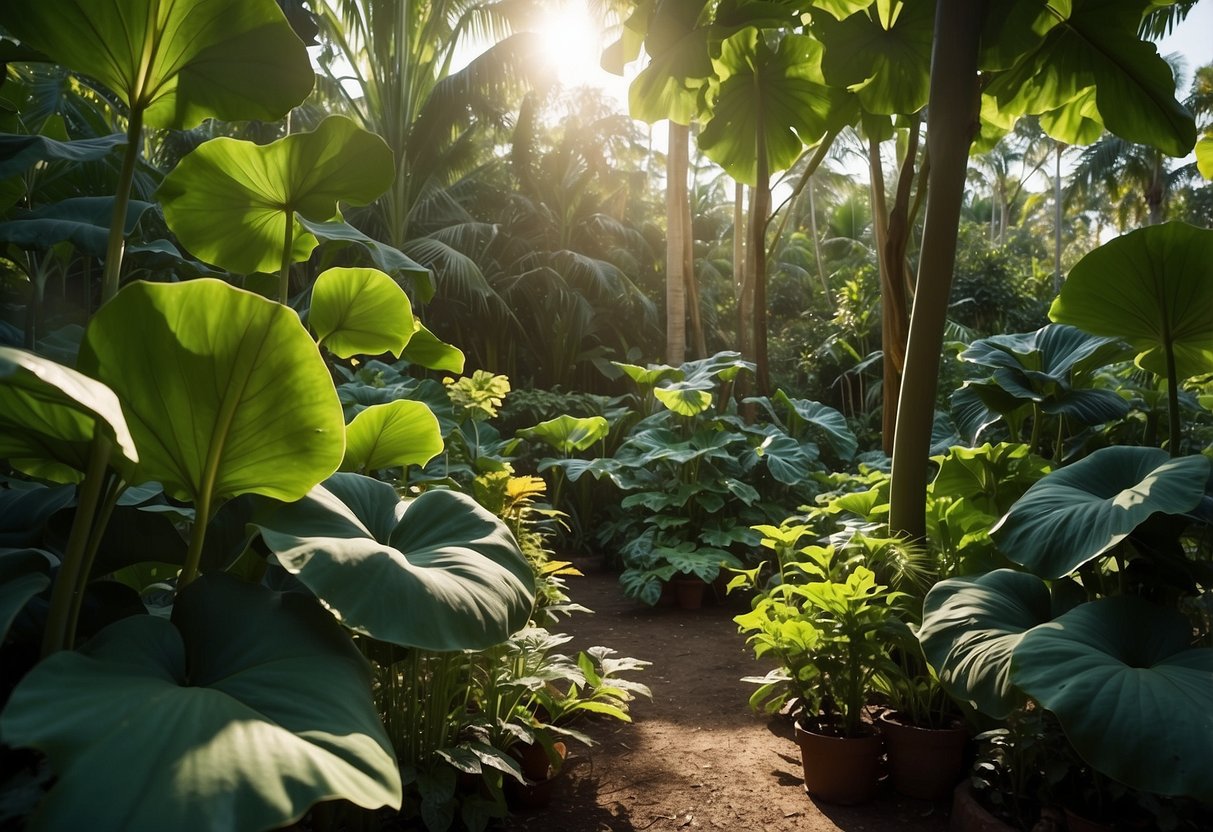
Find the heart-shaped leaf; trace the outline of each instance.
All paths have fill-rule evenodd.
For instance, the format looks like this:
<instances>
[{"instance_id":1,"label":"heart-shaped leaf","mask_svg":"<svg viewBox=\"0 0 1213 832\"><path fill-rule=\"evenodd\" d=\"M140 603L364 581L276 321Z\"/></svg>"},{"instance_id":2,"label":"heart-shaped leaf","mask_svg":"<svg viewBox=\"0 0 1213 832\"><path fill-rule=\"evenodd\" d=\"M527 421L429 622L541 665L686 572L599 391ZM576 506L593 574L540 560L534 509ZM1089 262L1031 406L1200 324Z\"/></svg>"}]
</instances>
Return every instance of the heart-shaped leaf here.
<instances>
[{"instance_id":1,"label":"heart-shaped leaf","mask_svg":"<svg viewBox=\"0 0 1213 832\"><path fill-rule=\"evenodd\" d=\"M1116 446L1097 450L1085 459L1053 472L1034 484L991 531L991 537L1007 557L1047 579L1060 578L1113 547L1155 512L1178 515L1195 507L1202 499L1211 461L1200 455L1171 459L1165 450L1155 448Z\"/></svg>"},{"instance_id":2,"label":"heart-shaped leaf","mask_svg":"<svg viewBox=\"0 0 1213 832\"><path fill-rule=\"evenodd\" d=\"M463 374L465 363L465 355L458 348L441 340L414 318L414 333L401 355L403 359L422 367L459 374Z\"/></svg>"},{"instance_id":3,"label":"heart-shaped leaf","mask_svg":"<svg viewBox=\"0 0 1213 832\"><path fill-rule=\"evenodd\" d=\"M297 594L281 594L222 575L207 575L182 590L170 621L150 616L131 616L107 627L78 652L61 651L35 667L18 686L0 718L4 740L13 746L38 748L46 753L59 779L32 819L31 829L213 830L216 826L254 830L277 828L297 821L313 803L338 797L368 808L400 805L401 783L395 758L371 700L369 667L349 639L315 601Z\"/></svg>"},{"instance_id":4,"label":"heart-shaped leaf","mask_svg":"<svg viewBox=\"0 0 1213 832\"><path fill-rule=\"evenodd\" d=\"M418 401L398 400L389 403L372 405L359 412L346 428L346 454L341 466L342 471L372 471L399 466L418 465L423 466L443 451L444 445L440 426L436 417L427 405Z\"/></svg>"},{"instance_id":5,"label":"heart-shaped leaf","mask_svg":"<svg viewBox=\"0 0 1213 832\"><path fill-rule=\"evenodd\" d=\"M806 429L815 433L819 433L835 454L843 460L853 459L858 448L858 441L841 412L824 404L804 399L791 398L782 390L777 390L773 399L787 410L787 422L789 431L794 437Z\"/></svg>"},{"instance_id":6,"label":"heart-shaped leaf","mask_svg":"<svg viewBox=\"0 0 1213 832\"><path fill-rule=\"evenodd\" d=\"M542 441L563 455L568 456L576 452L585 450L606 437L610 429L607 419L601 416L585 417L578 418L565 414L556 418L542 422L532 427L518 430L517 435L526 438Z\"/></svg>"},{"instance_id":7,"label":"heart-shaped leaf","mask_svg":"<svg viewBox=\"0 0 1213 832\"><path fill-rule=\"evenodd\" d=\"M0 9L0 24L27 46L38 49L51 59L99 81L118 94L129 110L142 111L143 122L156 127L188 129L207 119L276 121L309 94L315 79L306 50L273 0L209 0L205 3L167 3L160 0L7 0Z\"/></svg>"},{"instance_id":8,"label":"heart-shaped leaf","mask_svg":"<svg viewBox=\"0 0 1213 832\"><path fill-rule=\"evenodd\" d=\"M291 262L306 260L318 242L299 222L295 213L317 222L337 218L339 200L358 205L369 204L389 187L394 177L393 154L382 139L342 116L330 116L312 132L292 134L265 146L225 137L208 141L184 158L162 183L158 192L169 227L195 256L228 270L244 274L278 271L282 264L288 221L292 224Z\"/></svg>"},{"instance_id":9,"label":"heart-shaped leaf","mask_svg":"<svg viewBox=\"0 0 1213 832\"><path fill-rule=\"evenodd\" d=\"M1131 787L1156 794L1188 797L1207 802L1213 800L1213 771L1208 764L1213 739L1213 648L1191 648L1191 625L1182 615L1131 596L1120 596L1083 604L1025 635L1012 661L1014 684L1057 716L1068 738L1081 757L1099 772Z\"/></svg>"},{"instance_id":10,"label":"heart-shaped leaf","mask_svg":"<svg viewBox=\"0 0 1213 832\"><path fill-rule=\"evenodd\" d=\"M139 462L139 455L117 396L105 385L76 371L34 354L0 346L0 456L15 468L33 476L60 482L77 482L86 469L90 447L96 431L109 438L126 468Z\"/></svg>"},{"instance_id":11,"label":"heart-shaped leaf","mask_svg":"<svg viewBox=\"0 0 1213 832\"><path fill-rule=\"evenodd\" d=\"M1010 677L1012 655L1028 630L1052 619L1050 594L1044 582L1035 576L1007 569L1000 569L977 577L955 578L941 581L929 591L924 602L923 624L918 634L925 656L935 669L944 688L952 696L997 719L1004 718L1021 702Z\"/></svg>"},{"instance_id":12,"label":"heart-shaped leaf","mask_svg":"<svg viewBox=\"0 0 1213 832\"><path fill-rule=\"evenodd\" d=\"M80 368L114 388L140 452L138 481L156 480L175 498L210 505L213 499L253 492L285 500L298 499L338 467L343 453L344 422L337 395L319 350L292 310L212 278L173 284L133 283L100 309L88 326L80 357Z\"/></svg>"},{"instance_id":13,"label":"heart-shaped leaf","mask_svg":"<svg viewBox=\"0 0 1213 832\"><path fill-rule=\"evenodd\" d=\"M1083 257L1071 271L1049 313L1051 320L1074 325L1094 334L1126 338L1138 352L1137 361L1143 367L1167 377L1166 351L1173 349L1178 381L1213 370L1213 230L1201 229L1175 221L1138 230L1108 242Z\"/></svg>"},{"instance_id":14,"label":"heart-shaped leaf","mask_svg":"<svg viewBox=\"0 0 1213 832\"><path fill-rule=\"evenodd\" d=\"M455 492L435 490L402 502L391 485L353 474L337 474L298 502L272 507L256 524L280 563L321 599L347 627L385 641L432 650L482 649L498 643L526 624L534 599L535 585L532 571L506 527L469 498Z\"/></svg>"},{"instance_id":15,"label":"heart-shaped leaf","mask_svg":"<svg viewBox=\"0 0 1213 832\"><path fill-rule=\"evenodd\" d=\"M403 289L384 272L367 268L332 268L319 275L314 284L308 322L320 344L338 357L349 358L355 355L377 355L388 351L398 358L415 331L411 304Z\"/></svg>"}]
</instances>

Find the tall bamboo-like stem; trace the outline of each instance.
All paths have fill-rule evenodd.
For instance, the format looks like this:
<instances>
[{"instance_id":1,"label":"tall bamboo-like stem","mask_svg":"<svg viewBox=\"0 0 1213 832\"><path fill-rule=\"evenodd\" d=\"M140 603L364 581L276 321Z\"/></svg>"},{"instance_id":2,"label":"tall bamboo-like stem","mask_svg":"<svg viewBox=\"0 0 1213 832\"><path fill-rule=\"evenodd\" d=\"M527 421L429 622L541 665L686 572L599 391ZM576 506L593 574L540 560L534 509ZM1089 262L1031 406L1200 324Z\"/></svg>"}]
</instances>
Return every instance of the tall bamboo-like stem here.
<instances>
[{"instance_id":1,"label":"tall bamboo-like stem","mask_svg":"<svg viewBox=\"0 0 1213 832\"><path fill-rule=\"evenodd\" d=\"M42 656L45 657L61 649L69 649L72 638L68 628L73 618L73 611L80 603L79 589L82 585L81 574L85 568L87 548L107 476L107 466L112 446L111 440L98 431L94 435L84 478L79 487L77 510L59 572L52 593L49 613L42 644Z\"/></svg>"},{"instance_id":2,"label":"tall bamboo-like stem","mask_svg":"<svg viewBox=\"0 0 1213 832\"><path fill-rule=\"evenodd\" d=\"M920 264L910 328L895 437L890 498L890 530L916 540L925 538L925 510L929 451L947 307L954 269L958 226L964 193L969 148L977 126L979 94L977 56L986 3L982 0L939 0L936 9L927 136L932 161Z\"/></svg>"},{"instance_id":3,"label":"tall bamboo-like stem","mask_svg":"<svg viewBox=\"0 0 1213 832\"><path fill-rule=\"evenodd\" d=\"M1055 142L1054 203L1054 265L1053 286L1054 294L1059 294L1061 290L1062 278L1062 197L1061 174L1061 161L1063 146L1060 142Z\"/></svg>"},{"instance_id":4,"label":"tall bamboo-like stem","mask_svg":"<svg viewBox=\"0 0 1213 832\"><path fill-rule=\"evenodd\" d=\"M666 192L667 227L666 280L666 361L676 367L685 361L686 334L686 278L683 273L685 261L683 237L689 232L683 225L683 204L688 200L687 181L689 128L670 121L669 127Z\"/></svg>"},{"instance_id":5,"label":"tall bamboo-like stem","mask_svg":"<svg viewBox=\"0 0 1213 832\"><path fill-rule=\"evenodd\" d=\"M139 157L142 132L143 110L139 107L132 107L128 121L126 146L120 171L110 225L102 287L102 304L111 299L118 291L125 244L125 225L134 173Z\"/></svg>"},{"instance_id":6,"label":"tall bamboo-like stem","mask_svg":"<svg viewBox=\"0 0 1213 832\"><path fill-rule=\"evenodd\" d=\"M744 207L745 203L744 191L746 186L738 180L735 184L733 211L733 279L735 299L740 300L745 279L746 257L745 246L746 234L744 233L745 223Z\"/></svg>"},{"instance_id":7,"label":"tall bamboo-like stem","mask_svg":"<svg viewBox=\"0 0 1213 832\"><path fill-rule=\"evenodd\" d=\"M766 232L770 211L770 175L767 155L765 130L759 128L756 135L757 176L750 220L752 233L750 244L753 255L753 301L752 316L754 358L756 367L755 378L758 393L763 396L770 395L770 386L767 335L767 308L766 277L767 263ZM757 123L762 124L761 113Z\"/></svg>"}]
</instances>

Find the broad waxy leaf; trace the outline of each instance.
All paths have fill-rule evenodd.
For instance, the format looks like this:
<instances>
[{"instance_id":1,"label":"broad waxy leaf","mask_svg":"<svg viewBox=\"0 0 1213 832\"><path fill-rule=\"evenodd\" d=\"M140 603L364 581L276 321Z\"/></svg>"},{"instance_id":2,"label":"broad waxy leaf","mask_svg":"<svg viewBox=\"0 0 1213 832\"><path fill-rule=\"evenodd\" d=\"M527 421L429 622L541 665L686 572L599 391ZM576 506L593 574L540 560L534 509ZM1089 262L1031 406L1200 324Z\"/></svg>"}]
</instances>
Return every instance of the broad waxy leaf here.
<instances>
[{"instance_id":1,"label":"broad waxy leaf","mask_svg":"<svg viewBox=\"0 0 1213 832\"><path fill-rule=\"evenodd\" d=\"M0 135L0 181L21 174L39 162L60 161L79 163L101 159L112 153L117 147L125 145L126 139L125 134L118 133L110 135L72 141L60 141L41 135Z\"/></svg>"},{"instance_id":2,"label":"broad waxy leaf","mask_svg":"<svg viewBox=\"0 0 1213 832\"><path fill-rule=\"evenodd\" d=\"M398 358L413 334L414 322L411 304L403 289L385 273L376 269L360 268L332 268L319 275L314 284L308 323L321 345L340 358L349 358L355 355L377 355L388 351Z\"/></svg>"},{"instance_id":3,"label":"broad waxy leaf","mask_svg":"<svg viewBox=\"0 0 1213 832\"><path fill-rule=\"evenodd\" d=\"M391 151L381 138L360 128L345 116L330 116L312 132L292 134L267 145L227 138L210 140L185 157L165 179L158 192L168 225L194 256L237 273L276 272L281 268L288 220L293 224L291 261L306 260L318 243L315 236L305 229L294 214L316 221L328 222L338 217L338 201L359 205L369 204L389 187L394 177L394 163Z\"/></svg>"},{"instance_id":4,"label":"broad waxy leaf","mask_svg":"<svg viewBox=\"0 0 1213 832\"><path fill-rule=\"evenodd\" d=\"M935 9L934 0L903 0L896 2L881 1L838 22L827 16L815 16L813 23L825 48L821 66L825 81L832 86L854 91L865 111L885 115L916 113L927 104Z\"/></svg>"},{"instance_id":5,"label":"broad waxy leaf","mask_svg":"<svg viewBox=\"0 0 1213 832\"><path fill-rule=\"evenodd\" d=\"M315 802L341 797L363 807L400 806L401 784L396 760L371 700L369 667L345 634L315 602L298 594L280 594L220 574L204 576L180 592L171 622L152 616L132 616L109 626L78 651L61 651L39 664L19 684L0 719L4 740L12 745L38 748L46 753L59 779L32 819L31 829L213 830L221 828L270 829L293 823Z\"/></svg>"},{"instance_id":6,"label":"broad waxy leaf","mask_svg":"<svg viewBox=\"0 0 1213 832\"><path fill-rule=\"evenodd\" d=\"M712 63L717 79L712 82L710 98L712 114L699 135L700 149L738 180L753 185L758 179L758 132L763 133L768 173L790 168L806 145L819 141L833 123L846 119L838 115L848 105L845 94L826 86L820 72L821 43L806 35L784 35L775 50L767 46L761 31L751 26L725 40Z\"/></svg>"},{"instance_id":7,"label":"broad waxy leaf","mask_svg":"<svg viewBox=\"0 0 1213 832\"><path fill-rule=\"evenodd\" d=\"M1192 509L1202 500L1211 461L1200 455L1171 459L1166 451L1156 448L1117 446L1099 449L1084 459L1053 472L1034 484L990 532L1002 553L1044 578L1060 578L1116 545L1154 513L1179 514Z\"/></svg>"},{"instance_id":8,"label":"broad waxy leaf","mask_svg":"<svg viewBox=\"0 0 1213 832\"><path fill-rule=\"evenodd\" d=\"M1191 626L1181 614L1132 596L1118 596L1083 604L1025 635L1012 661L1014 684L1057 716L1068 738L1080 756L1099 772L1139 790L1164 795L1181 795L1208 802L1213 799L1213 771L1208 764L1213 739L1213 648L1191 648Z\"/></svg>"},{"instance_id":9,"label":"broad waxy leaf","mask_svg":"<svg viewBox=\"0 0 1213 832\"><path fill-rule=\"evenodd\" d=\"M117 397L109 387L76 371L34 354L0 346L0 458L5 459L15 468L31 475L61 482L78 482L87 466L89 451L95 433L99 431L113 442L112 461L125 468L139 462L139 454Z\"/></svg>"},{"instance_id":10,"label":"broad waxy leaf","mask_svg":"<svg viewBox=\"0 0 1213 832\"><path fill-rule=\"evenodd\" d=\"M114 197L73 197L16 216L0 224L0 243L9 243L28 250L46 250L62 242L69 242L79 251L99 258L105 255L114 202ZM151 207L151 203L135 200L128 202L124 234L129 235L134 231L144 213Z\"/></svg>"},{"instance_id":11,"label":"broad waxy leaf","mask_svg":"<svg viewBox=\"0 0 1213 832\"><path fill-rule=\"evenodd\" d=\"M256 524L282 566L313 591L348 628L397 644L432 650L482 649L500 642L527 623L535 593L533 573L506 526L463 494L435 489L403 502L389 484L353 474L336 474L299 502L273 507Z\"/></svg>"},{"instance_id":12,"label":"broad waxy leaf","mask_svg":"<svg viewBox=\"0 0 1213 832\"><path fill-rule=\"evenodd\" d=\"M346 428L346 454L341 466L342 471L372 471L399 466L424 465L443 451L444 445L438 420L428 406L418 401L398 400L388 403L372 405L359 412Z\"/></svg>"},{"instance_id":13,"label":"broad waxy leaf","mask_svg":"<svg viewBox=\"0 0 1213 832\"><path fill-rule=\"evenodd\" d=\"M517 435L525 438L538 440L544 442L562 454L567 455L587 449L608 435L610 426L606 418L601 416L585 417L578 418L565 414L556 418L542 422L532 427L518 430Z\"/></svg>"},{"instance_id":14,"label":"broad waxy leaf","mask_svg":"<svg viewBox=\"0 0 1213 832\"><path fill-rule=\"evenodd\" d=\"M37 549L0 549L0 644L5 641L9 628L18 614L31 599L51 586L50 569L57 560L50 553Z\"/></svg>"},{"instance_id":15,"label":"broad waxy leaf","mask_svg":"<svg viewBox=\"0 0 1213 832\"><path fill-rule=\"evenodd\" d=\"M1007 43L1017 49L1039 37L1035 46L1022 53L1006 71L996 75L986 91L1006 113L1040 114L1071 106L1083 109L1089 105L1085 98L1093 88L1099 116L1109 131L1132 142L1149 144L1174 157L1189 153L1197 137L1193 117L1177 102L1171 69L1152 43L1141 41L1137 32L1142 15L1149 7L1147 0L1055 0L1033 5L1035 16L1025 8L1015 12L1014 24L1003 29L1014 38ZM1055 117L1047 126L1080 123L1073 119L1059 120ZM1074 135L1056 135L1060 141L1075 141ZM986 61L1006 64L1009 53L1000 61Z\"/></svg>"},{"instance_id":16,"label":"broad waxy leaf","mask_svg":"<svg viewBox=\"0 0 1213 832\"><path fill-rule=\"evenodd\" d=\"M651 387L665 380L681 380L686 376L682 370L666 365L651 365L647 367L612 361L612 365L620 369L639 386L646 387Z\"/></svg>"},{"instance_id":17,"label":"broad waxy leaf","mask_svg":"<svg viewBox=\"0 0 1213 832\"><path fill-rule=\"evenodd\" d=\"M711 28L700 24L705 4L704 0L668 0L653 5L643 24L638 21L637 27L643 26L645 33L644 46L651 59L629 87L629 111L634 118L653 123L667 118L678 124L689 124L699 112L699 91L712 73L710 54Z\"/></svg>"},{"instance_id":18,"label":"broad waxy leaf","mask_svg":"<svg viewBox=\"0 0 1213 832\"><path fill-rule=\"evenodd\" d=\"M707 410L712 405L712 396L710 391L692 383L686 382L677 382L667 386L654 388L654 394L658 400L670 410L682 416L694 416Z\"/></svg>"},{"instance_id":19,"label":"broad waxy leaf","mask_svg":"<svg viewBox=\"0 0 1213 832\"><path fill-rule=\"evenodd\" d=\"M1213 230L1199 229L1176 221L1141 229L1115 239L1090 252L1074 266L1048 313L1053 321L1070 324L1093 334L1126 338L1138 352L1137 364L1161 375L1168 376L1165 355L1167 344L1173 348L1179 380L1213 370Z\"/></svg>"},{"instance_id":20,"label":"broad waxy leaf","mask_svg":"<svg viewBox=\"0 0 1213 832\"><path fill-rule=\"evenodd\" d=\"M186 3L161 0L7 0L0 9L0 24L27 46L37 49L56 62L94 78L113 90L131 110L142 110L146 125L187 130L212 117L228 121L253 120L275 121L308 96L315 80L306 49L273 0L212 0Z\"/></svg>"},{"instance_id":21,"label":"broad waxy leaf","mask_svg":"<svg viewBox=\"0 0 1213 832\"><path fill-rule=\"evenodd\" d=\"M122 290L92 318L80 354L80 368L114 388L140 452L139 481L156 480L175 498L192 501L254 492L284 500L298 499L337 468L343 453L344 423L340 404L320 352L293 310L212 278L173 284L134 283Z\"/></svg>"},{"instance_id":22,"label":"broad waxy leaf","mask_svg":"<svg viewBox=\"0 0 1213 832\"><path fill-rule=\"evenodd\" d=\"M975 577L947 579L936 584L927 594L919 637L926 658L935 669L943 686L951 696L969 703L986 715L999 719L1004 718L1019 704L1020 698L1012 684L1011 671L1012 654L1028 630L1052 619L1050 594L1044 582L1035 576L1007 569L1001 569Z\"/></svg>"},{"instance_id":23,"label":"broad waxy leaf","mask_svg":"<svg viewBox=\"0 0 1213 832\"><path fill-rule=\"evenodd\" d=\"M826 405L808 400L791 398L781 389L776 391L772 399L787 409L787 419L790 432L796 435L804 427L820 433L832 450L843 460L853 459L858 448L858 441L842 413Z\"/></svg>"},{"instance_id":24,"label":"broad waxy leaf","mask_svg":"<svg viewBox=\"0 0 1213 832\"><path fill-rule=\"evenodd\" d=\"M1197 166L1200 173L1206 179L1213 180L1213 135L1207 135L1199 140L1196 146L1195 151Z\"/></svg>"},{"instance_id":25,"label":"broad waxy leaf","mask_svg":"<svg viewBox=\"0 0 1213 832\"><path fill-rule=\"evenodd\" d=\"M441 340L414 318L414 332L401 355L403 359L425 368L460 374L464 372L465 360L464 353L456 347Z\"/></svg>"}]
</instances>

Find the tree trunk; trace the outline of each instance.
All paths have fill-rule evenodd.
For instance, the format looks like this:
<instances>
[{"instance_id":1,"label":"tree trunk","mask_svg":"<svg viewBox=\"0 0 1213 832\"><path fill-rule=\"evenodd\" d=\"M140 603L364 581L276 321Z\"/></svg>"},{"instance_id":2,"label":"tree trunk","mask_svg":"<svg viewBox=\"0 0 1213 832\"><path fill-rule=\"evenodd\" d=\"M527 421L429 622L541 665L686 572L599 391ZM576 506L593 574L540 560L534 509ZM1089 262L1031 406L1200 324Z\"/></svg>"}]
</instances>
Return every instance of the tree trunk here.
<instances>
[{"instance_id":1,"label":"tree trunk","mask_svg":"<svg viewBox=\"0 0 1213 832\"><path fill-rule=\"evenodd\" d=\"M689 127L670 122L666 174L667 243L666 262L666 299L667 329L666 362L677 367L685 361L686 333L686 287L687 277L684 273L686 240L689 235L684 223L684 207L689 198L687 187Z\"/></svg>"},{"instance_id":2,"label":"tree trunk","mask_svg":"<svg viewBox=\"0 0 1213 832\"><path fill-rule=\"evenodd\" d=\"M834 305L822 257L821 242L816 218L815 190L811 176L807 185L810 227L813 240L815 258L820 282L826 307L832 310Z\"/></svg>"},{"instance_id":3,"label":"tree trunk","mask_svg":"<svg viewBox=\"0 0 1213 832\"><path fill-rule=\"evenodd\" d=\"M939 0L936 7L927 134L931 163L924 231L895 438L890 496L890 529L921 541L925 536L925 508L930 444L946 314L954 269L959 221L963 201L969 149L978 126L979 89L977 71L977 56L986 0Z\"/></svg>"},{"instance_id":4,"label":"tree trunk","mask_svg":"<svg viewBox=\"0 0 1213 832\"><path fill-rule=\"evenodd\" d=\"M691 174L691 184L682 206L682 223L685 230L683 237L683 271L686 287L686 304L688 309L696 358L707 358L706 340L703 328L697 278L694 267L693 226L691 211L691 196L695 187L695 173L697 169L692 169Z\"/></svg>"},{"instance_id":5,"label":"tree trunk","mask_svg":"<svg viewBox=\"0 0 1213 832\"><path fill-rule=\"evenodd\" d=\"M769 396L771 391L768 359L767 332L766 270L767 266L766 229L770 208L769 170L765 144L765 133L759 129L757 136L757 182L753 190L750 221L751 234L749 244L753 273L752 277L753 293L752 317L754 360L756 366L755 379L758 395Z\"/></svg>"},{"instance_id":6,"label":"tree trunk","mask_svg":"<svg viewBox=\"0 0 1213 832\"><path fill-rule=\"evenodd\" d=\"M1054 294L1060 294L1062 281L1062 206L1061 161L1063 146L1061 142L1055 142L1054 211L1055 230L1054 273Z\"/></svg>"}]
</instances>

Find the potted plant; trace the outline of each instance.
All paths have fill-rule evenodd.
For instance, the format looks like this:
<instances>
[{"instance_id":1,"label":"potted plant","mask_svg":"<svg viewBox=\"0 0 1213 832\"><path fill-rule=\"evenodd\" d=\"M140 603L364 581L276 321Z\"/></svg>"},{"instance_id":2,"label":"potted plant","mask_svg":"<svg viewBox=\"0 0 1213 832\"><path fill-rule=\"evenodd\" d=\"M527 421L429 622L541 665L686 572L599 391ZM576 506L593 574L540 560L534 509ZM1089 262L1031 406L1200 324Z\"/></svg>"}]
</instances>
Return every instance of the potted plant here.
<instances>
[{"instance_id":1,"label":"potted plant","mask_svg":"<svg viewBox=\"0 0 1213 832\"><path fill-rule=\"evenodd\" d=\"M806 789L812 795L832 803L853 804L870 800L878 788L882 739L867 716L867 706L877 687L878 674L890 664L880 632L891 614L889 604L899 595L878 583L873 570L836 555L835 547L810 545L796 550L782 544L779 577L767 588L758 587L761 567L739 573L729 588L747 587L756 591L752 611L734 618L758 657L775 657L781 665L763 677L746 679L761 685L749 702L772 713L786 706L795 717L797 742L801 749Z\"/></svg>"}]
</instances>

